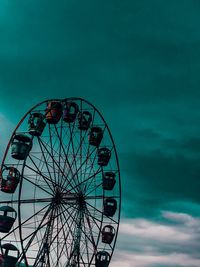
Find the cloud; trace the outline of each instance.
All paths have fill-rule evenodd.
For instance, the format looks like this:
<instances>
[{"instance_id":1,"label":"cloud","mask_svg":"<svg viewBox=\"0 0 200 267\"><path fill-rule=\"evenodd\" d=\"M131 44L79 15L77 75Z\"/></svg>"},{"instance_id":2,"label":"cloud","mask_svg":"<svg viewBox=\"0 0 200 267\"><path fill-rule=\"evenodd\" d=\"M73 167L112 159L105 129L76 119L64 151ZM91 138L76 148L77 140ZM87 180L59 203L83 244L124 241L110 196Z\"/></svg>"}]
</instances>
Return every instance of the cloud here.
<instances>
[{"instance_id":1,"label":"cloud","mask_svg":"<svg viewBox=\"0 0 200 267\"><path fill-rule=\"evenodd\" d=\"M163 218L168 219L174 222L182 223L182 224L190 226L194 226L199 225L200 221L197 219L188 214L182 213L171 212L167 211L163 211L162 214Z\"/></svg>"},{"instance_id":2,"label":"cloud","mask_svg":"<svg viewBox=\"0 0 200 267\"><path fill-rule=\"evenodd\" d=\"M198 132L192 136L182 127L182 135L176 137L177 131L169 129L168 132L163 131L161 127L144 128L137 125L129 129L128 137L134 141L130 143L130 149L124 147L124 153L121 159L122 165L122 185L124 192L123 213L128 216L137 217L155 217L163 207L163 204L166 208L168 203L177 201L184 202L184 201L198 204L200 201L199 191L200 185L200 181L199 177L200 169L199 165L200 155L198 148L199 140L196 136L198 136ZM127 146L124 142L123 147ZM126 177L132 177L129 179Z\"/></svg>"},{"instance_id":3,"label":"cloud","mask_svg":"<svg viewBox=\"0 0 200 267\"><path fill-rule=\"evenodd\" d=\"M125 253L117 251L116 254L118 254L119 260L113 260L110 265L112 267L153 267L157 266L168 267L176 267L174 266L181 267L197 267L200 265L200 261L199 259L195 259L188 255L182 254L173 253L166 255L157 255L147 254L129 253Z\"/></svg>"},{"instance_id":4,"label":"cloud","mask_svg":"<svg viewBox=\"0 0 200 267\"><path fill-rule=\"evenodd\" d=\"M114 254L111 266L136 267L171 266L185 266L196 267L200 265L199 251L200 243L199 235L200 223L200 218L191 216L185 213L180 213L163 210L160 215L163 221L158 222L145 219L132 219L122 220L119 233L117 248Z\"/></svg>"},{"instance_id":5,"label":"cloud","mask_svg":"<svg viewBox=\"0 0 200 267\"><path fill-rule=\"evenodd\" d=\"M153 239L160 242L167 242L167 240L170 240L170 242L182 242L190 240L191 238L190 234L185 233L181 231L179 232L177 228L175 227L164 225L158 223L154 223L143 219L136 219L135 218L134 223L128 224L130 223L124 223L120 228L120 230L122 234L131 235L138 237L150 239Z\"/></svg>"}]
</instances>

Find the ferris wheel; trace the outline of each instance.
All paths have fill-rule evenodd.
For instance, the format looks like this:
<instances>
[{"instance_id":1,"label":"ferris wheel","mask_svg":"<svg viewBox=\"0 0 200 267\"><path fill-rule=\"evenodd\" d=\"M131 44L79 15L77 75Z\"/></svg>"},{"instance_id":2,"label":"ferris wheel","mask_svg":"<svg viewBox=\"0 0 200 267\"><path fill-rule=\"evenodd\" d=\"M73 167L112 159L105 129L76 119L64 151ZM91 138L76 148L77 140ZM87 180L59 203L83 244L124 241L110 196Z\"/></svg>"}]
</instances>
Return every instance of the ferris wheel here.
<instances>
[{"instance_id":1,"label":"ferris wheel","mask_svg":"<svg viewBox=\"0 0 200 267\"><path fill-rule=\"evenodd\" d=\"M64 99L53 99L44 101L31 108L21 120L12 134L3 158L0 176L0 249L0 266L67 267L86 267L90 266L105 267L109 265L115 246L119 227L121 203L121 189L119 164L115 145L111 133L105 120L98 110L89 102L80 98L68 98Z\"/></svg>"}]
</instances>

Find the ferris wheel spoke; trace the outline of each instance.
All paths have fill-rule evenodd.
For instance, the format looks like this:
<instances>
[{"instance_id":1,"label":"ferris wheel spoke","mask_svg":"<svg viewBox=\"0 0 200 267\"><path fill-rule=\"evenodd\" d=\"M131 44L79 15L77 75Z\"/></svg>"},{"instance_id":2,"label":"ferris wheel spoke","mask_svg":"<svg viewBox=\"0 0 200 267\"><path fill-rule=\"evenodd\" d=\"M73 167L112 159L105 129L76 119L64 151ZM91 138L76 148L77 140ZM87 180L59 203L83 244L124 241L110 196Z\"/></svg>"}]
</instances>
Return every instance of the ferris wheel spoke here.
<instances>
[{"instance_id":1,"label":"ferris wheel spoke","mask_svg":"<svg viewBox=\"0 0 200 267\"><path fill-rule=\"evenodd\" d=\"M104 199L104 196L103 195L99 195L95 196L97 195L91 196L87 196L87 194L85 198L86 202L88 200L95 200Z\"/></svg>"},{"instance_id":2,"label":"ferris wheel spoke","mask_svg":"<svg viewBox=\"0 0 200 267\"><path fill-rule=\"evenodd\" d=\"M70 148L71 143L73 142L73 138L75 137L75 131L74 133L76 123L75 122L74 120L73 125L71 130L71 125L69 122L70 134L70 139L67 146L67 153L66 154L68 155ZM67 136L67 131L66 134Z\"/></svg>"},{"instance_id":3,"label":"ferris wheel spoke","mask_svg":"<svg viewBox=\"0 0 200 267\"><path fill-rule=\"evenodd\" d=\"M85 217L89 228L89 232L91 237L91 243L93 246L94 251L96 251L97 247L95 243L94 236L93 237L93 232L90 222L89 217L87 213L88 212L84 212ZM85 227L85 224L84 225Z\"/></svg>"},{"instance_id":4,"label":"ferris wheel spoke","mask_svg":"<svg viewBox=\"0 0 200 267\"><path fill-rule=\"evenodd\" d=\"M89 253L88 244L86 236L84 236L85 243L87 256L87 261L89 264L90 259L89 261ZM85 223L83 223L84 230L86 233L86 228ZM84 220L83 219L83 221L84 221ZM93 240L92 239L92 241L93 241Z\"/></svg>"},{"instance_id":5,"label":"ferris wheel spoke","mask_svg":"<svg viewBox=\"0 0 200 267\"><path fill-rule=\"evenodd\" d=\"M89 180L95 178L95 176L99 174L100 172L101 174L101 170L99 169L95 172L97 173L95 173L83 181L78 184L69 191L71 191L78 187L79 186L83 184Z\"/></svg>"},{"instance_id":6,"label":"ferris wheel spoke","mask_svg":"<svg viewBox=\"0 0 200 267\"><path fill-rule=\"evenodd\" d=\"M54 193L55 192L55 188L56 184L52 179L50 179L43 174L40 170L37 165L31 157L29 154L29 157L36 169L36 170L28 165L26 163L25 166L26 167L31 170L34 171L34 172L42 177L49 187L50 190L52 190L52 188L53 188ZM50 184L48 183L51 183L53 187L52 186L51 188Z\"/></svg>"},{"instance_id":7,"label":"ferris wheel spoke","mask_svg":"<svg viewBox=\"0 0 200 267\"><path fill-rule=\"evenodd\" d=\"M49 142L45 142L41 137L38 137L40 144L45 148L46 152L48 148L49 150L50 148L50 151L48 150L48 157L51 158L51 144L50 146ZM64 161L65 159L65 157L63 157L62 153L59 153L59 146L56 150L55 147L55 146L58 140L56 140L53 145L53 150L56 156L59 157Z\"/></svg>"},{"instance_id":8,"label":"ferris wheel spoke","mask_svg":"<svg viewBox=\"0 0 200 267\"><path fill-rule=\"evenodd\" d=\"M55 173L55 165L56 165L58 169L68 182L68 184L72 187L73 187L72 183L67 178L68 174L67 177L64 173L64 172L60 167L57 162L58 161L55 161L54 157L52 157L50 153L46 148L43 143L44 148L45 148L47 153L49 154L53 161L54 167L53 166L54 170ZM57 181L55 181L55 184L58 185ZM42 144L42 140L40 138L40 140ZM63 188L62 185L61 188Z\"/></svg>"},{"instance_id":9,"label":"ferris wheel spoke","mask_svg":"<svg viewBox=\"0 0 200 267\"><path fill-rule=\"evenodd\" d=\"M41 149L42 152L43 150L44 159L45 157L44 153L45 155L45 153L42 148L42 147L47 151L48 146L51 150L51 147L47 144L49 143L44 142L41 138L38 138L38 141L40 145ZM58 166L59 164L58 173L58 181L59 179L61 167L60 162L61 158L64 160L61 155L61 153L57 153L57 151L55 151L55 154L59 155L59 159ZM47 159L46 162L46 167L47 165L49 175L53 181L52 177L52 174L49 169L48 166ZM51 154L49 151L48 153L48 158L52 157L51 156ZM52 169L52 166L51 167Z\"/></svg>"},{"instance_id":10,"label":"ferris wheel spoke","mask_svg":"<svg viewBox=\"0 0 200 267\"><path fill-rule=\"evenodd\" d=\"M80 257L82 262L85 267L87 267L87 266L84 261L82 255L80 253L79 257Z\"/></svg>"},{"instance_id":11,"label":"ferris wheel spoke","mask_svg":"<svg viewBox=\"0 0 200 267\"><path fill-rule=\"evenodd\" d=\"M67 258L68 256L67 244L66 246L67 242L67 239L65 233L64 225L62 220L62 216L61 214L60 219L61 224L60 231L62 231L63 237L64 237L64 241L61 249L58 255L58 252L57 255L57 260L55 266L58 266L59 262L59 260L64 252L64 248L66 248ZM58 209L61 211L61 208ZM57 241L58 243L58 240Z\"/></svg>"},{"instance_id":12,"label":"ferris wheel spoke","mask_svg":"<svg viewBox=\"0 0 200 267\"><path fill-rule=\"evenodd\" d=\"M43 198L39 199L30 199L16 200L4 201L0 201L0 204L24 204L35 203L39 203L50 202L54 199L52 198Z\"/></svg>"},{"instance_id":13,"label":"ferris wheel spoke","mask_svg":"<svg viewBox=\"0 0 200 267\"><path fill-rule=\"evenodd\" d=\"M76 151L71 164L70 165L71 169L72 167L76 162L76 159L81 148L85 138L87 131L86 131L84 135L83 135L81 139L78 147ZM73 173L72 179L77 175L79 171L82 167L81 165L75 173L74 175ZM65 180L64 183L65 185ZM68 187L68 184L67 185Z\"/></svg>"},{"instance_id":14,"label":"ferris wheel spoke","mask_svg":"<svg viewBox=\"0 0 200 267\"><path fill-rule=\"evenodd\" d=\"M70 255L68 259L68 261L66 265L67 267L69 266L71 265L69 265L72 258L75 253L75 248L72 248L71 246L71 250Z\"/></svg>"},{"instance_id":15,"label":"ferris wheel spoke","mask_svg":"<svg viewBox=\"0 0 200 267\"><path fill-rule=\"evenodd\" d=\"M74 159L75 156L75 147L74 142L72 137L73 133L73 130L71 130L71 125L69 124L70 133L70 137L72 149L73 157L73 161L75 158ZM77 173L77 168L78 170L76 159L75 161L75 172ZM76 176L78 182L80 183L79 177L78 174ZM73 164L72 165L73 167Z\"/></svg>"},{"instance_id":16,"label":"ferris wheel spoke","mask_svg":"<svg viewBox=\"0 0 200 267\"><path fill-rule=\"evenodd\" d=\"M11 199L13 200L0 201L0 204L18 204L18 200L13 199L15 200Z\"/></svg>"},{"instance_id":17,"label":"ferris wheel spoke","mask_svg":"<svg viewBox=\"0 0 200 267\"><path fill-rule=\"evenodd\" d=\"M100 221L91 215L90 211L88 209L86 205L85 209L86 213L85 211L85 215L89 228L91 237L93 241L93 243L95 243L93 235L93 231L94 232L92 228L95 226L91 227L93 226L91 226L90 217L94 223L94 226L95 224L100 234L101 232L101 226L98 225L97 221L101 222L100 223L100 225L102 225L102 221ZM97 251L97 246L94 247L94 252L89 264L89 266L90 266L94 257L94 253L95 255Z\"/></svg>"},{"instance_id":18,"label":"ferris wheel spoke","mask_svg":"<svg viewBox=\"0 0 200 267\"><path fill-rule=\"evenodd\" d=\"M91 165L92 167L91 166L90 171L89 176L93 170L94 172L94 164L97 157L97 153L96 153L92 163ZM87 184L86 183L85 187L86 192L90 186L92 182L92 180L90 180L88 185L88 181ZM103 171L102 167L98 167L101 169L102 173ZM105 127L104 129L103 133L105 131Z\"/></svg>"},{"instance_id":19,"label":"ferris wheel spoke","mask_svg":"<svg viewBox=\"0 0 200 267\"><path fill-rule=\"evenodd\" d=\"M87 196L86 195L85 200L92 200L97 199L95 200L99 199L103 199L106 197L102 195L96 195L98 196L94 195L95 196L89 195L91 196ZM112 196L112 198L118 199L121 197L119 196Z\"/></svg>"},{"instance_id":20,"label":"ferris wheel spoke","mask_svg":"<svg viewBox=\"0 0 200 267\"><path fill-rule=\"evenodd\" d=\"M101 181L101 183L97 185L95 184L92 189L90 187L91 191L90 189L89 193L86 194L86 198L88 196L95 191L97 191L95 190L102 186L103 183ZM89 189L89 188L88 187L88 189Z\"/></svg>"},{"instance_id":21,"label":"ferris wheel spoke","mask_svg":"<svg viewBox=\"0 0 200 267\"><path fill-rule=\"evenodd\" d=\"M67 163L68 169L69 167L70 172L69 172L68 171L67 177L68 175L70 173L71 173L72 177L73 176L73 172L72 168L68 159L68 153L67 155L63 145L61 137L59 135L58 130L56 126L57 125L54 125L57 135L58 138L60 142L60 147L61 145L65 158L65 159ZM63 180L63 177L66 178L65 176L62 176L62 178ZM69 184L72 186L74 185ZM61 184L63 183L58 183Z\"/></svg>"},{"instance_id":22,"label":"ferris wheel spoke","mask_svg":"<svg viewBox=\"0 0 200 267\"><path fill-rule=\"evenodd\" d=\"M45 153L43 149L45 147L46 151L47 149L47 143L46 146L44 146L42 139L39 137L38 136L38 141L40 148L41 151L46 165L47 170L49 174L49 177L53 184L54 181L55 183L57 182L53 180L52 173L53 172L50 172L49 166L46 156L45 158ZM49 154L48 155L49 157ZM52 169L52 166L51 167Z\"/></svg>"},{"instance_id":23,"label":"ferris wheel spoke","mask_svg":"<svg viewBox=\"0 0 200 267\"><path fill-rule=\"evenodd\" d=\"M97 157L97 153L96 153L93 159L90 167L90 171L88 175L89 176L90 176L92 171L96 171L94 169L95 161ZM84 190L88 190L87 189L88 180L84 188ZM92 181L93 180L90 180L90 184ZM90 158L89 156L88 160ZM85 171L86 173L86 170Z\"/></svg>"},{"instance_id":24,"label":"ferris wheel spoke","mask_svg":"<svg viewBox=\"0 0 200 267\"><path fill-rule=\"evenodd\" d=\"M63 168L64 170L67 166L67 161L68 163L67 159L69 154L71 143L72 145L73 139L75 136L74 130L75 128L75 120L73 123L72 131L70 130L70 136L68 144L66 148L66 150L67 158L65 158ZM62 186L64 182L64 177L62 174L62 178L61 176L62 180L60 186ZM66 139L66 135L68 139L67 131L66 129L65 137ZM71 130L71 128L70 123L69 126ZM72 168L71 164L70 165Z\"/></svg>"},{"instance_id":25,"label":"ferris wheel spoke","mask_svg":"<svg viewBox=\"0 0 200 267\"><path fill-rule=\"evenodd\" d=\"M101 227L99 226L97 222L102 223L102 221L97 218L93 216L87 207L86 205L86 216L88 216L88 218L92 218L92 219L94 223L97 227L99 230L100 231L101 231Z\"/></svg>"},{"instance_id":26,"label":"ferris wheel spoke","mask_svg":"<svg viewBox=\"0 0 200 267\"><path fill-rule=\"evenodd\" d=\"M86 219L89 229L90 234L93 244L94 252L93 256L92 256L90 261L88 261L90 267L90 263L91 265L95 252L96 254L97 249L97 245L95 243L93 233L92 227L90 222L90 218L87 210L86 209L85 215ZM94 221L98 228L101 233L101 230L96 222L97 221Z\"/></svg>"},{"instance_id":27,"label":"ferris wheel spoke","mask_svg":"<svg viewBox=\"0 0 200 267\"><path fill-rule=\"evenodd\" d=\"M66 210L64 206L62 206L63 213L62 214L65 219L65 221L68 227L68 229L71 235L73 243L71 245L71 249L67 264L65 265L68 266L68 265L70 262L70 261L72 258L75 252L75 247L76 239L75 241L76 225L76 219L78 219L78 214L79 210L77 211L75 216L74 217ZM72 221L74 225L74 231L73 233L70 227L69 228L68 220L66 220L65 210L68 214L70 218L71 216L72 220Z\"/></svg>"},{"instance_id":28,"label":"ferris wheel spoke","mask_svg":"<svg viewBox=\"0 0 200 267\"><path fill-rule=\"evenodd\" d=\"M86 233L84 232L82 228L81 227L81 231L88 239L88 241L89 239L92 244L92 242L91 240ZM73 219L73 218L69 212L69 211L64 208L66 207L63 207L65 210L69 215L72 219ZM75 220L74 220L76 225L79 226L79 223ZM77 211L80 212L80 210Z\"/></svg>"},{"instance_id":29,"label":"ferris wheel spoke","mask_svg":"<svg viewBox=\"0 0 200 267\"><path fill-rule=\"evenodd\" d=\"M44 222L48 215L51 211L52 209L52 205L51 205L41 220L40 223L35 231L27 236L22 240L23 242L30 238L30 239L27 244L24 250L26 255L26 253L30 247L33 241L36 237L36 236L40 231L41 230L46 226L48 226L49 220L48 221L44 223ZM36 261L38 257L38 254L35 261L35 262L34 266L36 266L38 265L35 265L36 263ZM44 237L46 231L43 234L42 239L43 241ZM56 216L60 216L62 214L60 213ZM39 254L39 251L38 252Z\"/></svg>"},{"instance_id":30,"label":"ferris wheel spoke","mask_svg":"<svg viewBox=\"0 0 200 267\"><path fill-rule=\"evenodd\" d=\"M59 231L59 217L57 217L57 229L56 227L57 233L56 237L57 247L57 260L59 257L59 235L61 231ZM59 206L57 209L57 214L58 212Z\"/></svg>"},{"instance_id":31,"label":"ferris wheel spoke","mask_svg":"<svg viewBox=\"0 0 200 267\"><path fill-rule=\"evenodd\" d=\"M38 212L34 214L23 222L21 223L21 227L27 223L28 221L32 219L48 207L50 204L47 205L39 210ZM2 238L0 239L2 240L6 238L16 230L20 227L19 224L18 226L14 228L7 234Z\"/></svg>"},{"instance_id":32,"label":"ferris wheel spoke","mask_svg":"<svg viewBox=\"0 0 200 267\"><path fill-rule=\"evenodd\" d=\"M52 195L53 197L53 193L50 193L53 191L50 192L46 190L46 189L39 185L40 184L35 183L28 178L29 177L23 176L23 180L24 178L25 180L39 188L48 194Z\"/></svg>"},{"instance_id":33,"label":"ferris wheel spoke","mask_svg":"<svg viewBox=\"0 0 200 267\"><path fill-rule=\"evenodd\" d=\"M18 203L21 204L35 203L39 203L52 202L53 198L37 198L39 199L34 198L32 199L30 199L18 200Z\"/></svg>"},{"instance_id":34,"label":"ferris wheel spoke","mask_svg":"<svg viewBox=\"0 0 200 267\"><path fill-rule=\"evenodd\" d=\"M49 163L46 159L46 161L41 159L42 158L39 158L35 155L37 154L33 152L31 153L30 153L28 157L33 160L33 159L43 163L44 165L45 163L48 167L53 168L50 164L50 161ZM36 162L36 164L39 170L39 166Z\"/></svg>"},{"instance_id":35,"label":"ferris wheel spoke","mask_svg":"<svg viewBox=\"0 0 200 267\"><path fill-rule=\"evenodd\" d=\"M46 212L42 219L41 219L40 223L35 231L27 236L22 240L23 242L30 238L30 239L26 246L24 250L26 255L27 250L32 246L31 245L33 241L37 236L38 233L40 233L40 229L41 230L46 226L48 225L49 221L48 221L44 223L45 220L50 212L52 208L52 205L48 205L49 207L49 208ZM61 216L62 214L62 212L60 213L56 216L55 215L55 219L57 216ZM43 237L42 238L43 240Z\"/></svg>"},{"instance_id":36,"label":"ferris wheel spoke","mask_svg":"<svg viewBox=\"0 0 200 267\"><path fill-rule=\"evenodd\" d=\"M27 251L31 245L31 244L39 231L44 227L46 226L48 222L44 223L45 220L50 212L52 208L52 205L49 205L49 208L48 208L40 222L40 223L35 231L24 238L22 240L23 242L30 238L30 239L27 244L25 248L24 249L25 255Z\"/></svg>"},{"instance_id":37,"label":"ferris wheel spoke","mask_svg":"<svg viewBox=\"0 0 200 267\"><path fill-rule=\"evenodd\" d=\"M60 138L58 139L62 141L60 141L59 150L59 162L58 162L60 169L61 167L61 147L62 149L61 142L63 144L62 140L63 132L63 118L61 118L61 122L60 135L59 134ZM61 174L60 176L60 170L58 173L58 179L59 187L61 184L60 178Z\"/></svg>"},{"instance_id":38,"label":"ferris wheel spoke","mask_svg":"<svg viewBox=\"0 0 200 267\"><path fill-rule=\"evenodd\" d=\"M59 235L62 230L63 226L62 224L62 227L58 230L57 228L56 230L57 232L53 239L51 240L50 245L51 246ZM59 217L62 212L60 208L58 209L57 210L57 216L58 214L57 219L57 221ZM60 210L60 213L58 213L58 210ZM57 222L57 227L58 225L58 220ZM67 219L68 220L70 217L67 218Z\"/></svg>"},{"instance_id":39,"label":"ferris wheel spoke","mask_svg":"<svg viewBox=\"0 0 200 267\"><path fill-rule=\"evenodd\" d=\"M57 147L57 149L55 149L55 153L58 159L56 162L57 162L59 166L58 175L58 182L59 186L61 185L61 181L64 173L60 173L62 172L59 170L63 169L63 170L67 168L66 164L64 169L63 165L64 163L65 162L69 159L66 159L65 151L64 149L63 151L64 147L62 139L62 135L64 139L65 136L66 138L66 132L63 136L64 125L63 127L63 120L61 117L61 126L57 127L58 126L54 124L53 126L54 137L56 140L58 144ZM58 130L60 127L60 135L58 131ZM61 164L62 162L62 166L61 168ZM65 138L64 141L65 143Z\"/></svg>"},{"instance_id":40,"label":"ferris wheel spoke","mask_svg":"<svg viewBox=\"0 0 200 267\"><path fill-rule=\"evenodd\" d=\"M68 222L70 218L72 220L72 224L74 224L74 229L75 227L77 217L78 219L78 215L79 209L74 207L73 206L74 210L72 214L67 208L66 210L66 208L63 204L61 207L63 218L64 216L65 222L67 225L70 233L72 237L72 239L74 239L74 235L71 230L71 227L69 227L69 223ZM66 217L65 212L68 214L68 217ZM74 217L73 214L73 213L75 213Z\"/></svg>"},{"instance_id":41,"label":"ferris wheel spoke","mask_svg":"<svg viewBox=\"0 0 200 267\"><path fill-rule=\"evenodd\" d=\"M48 240L48 256L47 254L48 260L48 266L53 266L53 265L55 262L57 255L59 247L58 242L59 233L58 228L59 224L58 220L59 216L58 211L58 207L55 208L55 209L53 221L51 224L50 230L48 230L46 237L47 242ZM55 217L56 213L58 216ZM50 257L51 259L51 265L50 262ZM50 223L52 220L51 218ZM41 253L44 254L44 253L45 252ZM56 240L57 238L57 242ZM43 249L44 251L44 248Z\"/></svg>"},{"instance_id":42,"label":"ferris wheel spoke","mask_svg":"<svg viewBox=\"0 0 200 267\"><path fill-rule=\"evenodd\" d=\"M64 216L63 213L61 206L60 208L61 213L62 211L62 215L60 217L61 225L61 229L63 233L64 239L64 243L62 247L60 253L58 258L57 256L57 261L55 266L57 266L64 250L66 247L67 258L69 258L68 246L67 245L66 246L67 242L70 232L69 230L67 232L67 237L66 234L65 224L64 224L62 216ZM68 225L68 230L69 228L70 230L72 226L74 222L73 223L73 219L70 225ZM68 222L68 220L70 217L69 215L68 218L67 217L66 222ZM77 218L77 213L76 216ZM74 211L73 212L74 214Z\"/></svg>"},{"instance_id":43,"label":"ferris wheel spoke","mask_svg":"<svg viewBox=\"0 0 200 267\"><path fill-rule=\"evenodd\" d=\"M80 145L81 143L80 148L80 156L79 154L80 160L80 165L82 165L83 157L83 152L82 154L83 146L82 144L84 141L85 140L82 138L83 133L82 135L82 130L80 130ZM82 180L82 167L80 170L80 174L79 174L81 182ZM81 99L80 103L81 102L80 104L81 108L81 114L82 112L82 104L83 104ZM86 133L84 134L84 138L85 138ZM88 131L84 131L86 132ZM81 140L83 139L83 141Z\"/></svg>"},{"instance_id":44,"label":"ferris wheel spoke","mask_svg":"<svg viewBox=\"0 0 200 267\"><path fill-rule=\"evenodd\" d=\"M53 232L53 228L54 226L56 209L55 208L53 204L52 207L52 208L48 216L48 219L45 231L44 233L42 242L40 244L37 255L35 261L34 266L38 266L39 265L41 260L47 264L47 266L50 266L50 257L52 260L52 258L49 252L50 248L49 242L51 241Z\"/></svg>"},{"instance_id":45,"label":"ferris wheel spoke","mask_svg":"<svg viewBox=\"0 0 200 267\"><path fill-rule=\"evenodd\" d=\"M53 161L53 165L54 179L56 183L58 183L56 178L55 169L55 164L54 153L52 139L51 130L51 126L52 125L48 124L49 134L50 139L51 151L51 157Z\"/></svg>"},{"instance_id":46,"label":"ferris wheel spoke","mask_svg":"<svg viewBox=\"0 0 200 267\"><path fill-rule=\"evenodd\" d=\"M88 259L88 264L89 262L89 249L88 242L92 244L93 248L93 251L95 251L96 245L97 244L93 243L92 238L91 240L88 234L86 234L86 231L85 224L83 224L84 230L82 230L82 232L84 236L83 239L84 237L85 244L84 248L86 251L86 255ZM85 263L83 259L82 255L85 254L83 248L81 249L83 250L81 254L81 251L79 255L80 256L82 261L84 264L85 266Z\"/></svg>"},{"instance_id":47,"label":"ferris wheel spoke","mask_svg":"<svg viewBox=\"0 0 200 267\"><path fill-rule=\"evenodd\" d=\"M76 173L75 172L70 181L74 179L74 178L78 173L80 170L84 165L87 159L85 160L84 161L79 167ZM96 150L95 148L90 154L90 157ZM67 185L69 184L66 185L64 184L65 187L69 186Z\"/></svg>"},{"instance_id":48,"label":"ferris wheel spoke","mask_svg":"<svg viewBox=\"0 0 200 267\"><path fill-rule=\"evenodd\" d=\"M57 236L56 235L54 240L53 236L58 230L58 217L61 216L57 213L58 209L56 206L53 218L53 223L52 221L51 223L52 219L51 217L50 222L51 226L49 231L48 229L47 237L49 250L50 252L48 253L49 267L50 265L50 261L49 256L52 256L53 256L51 252L52 251L54 251L55 255L56 253L56 247L53 246L53 239L55 242L55 240ZM53 257L51 257L51 261L54 262L52 258ZM57 244L57 249L58 247L58 242ZM57 221L57 225L56 223ZM50 234L50 238L49 236Z\"/></svg>"}]
</instances>

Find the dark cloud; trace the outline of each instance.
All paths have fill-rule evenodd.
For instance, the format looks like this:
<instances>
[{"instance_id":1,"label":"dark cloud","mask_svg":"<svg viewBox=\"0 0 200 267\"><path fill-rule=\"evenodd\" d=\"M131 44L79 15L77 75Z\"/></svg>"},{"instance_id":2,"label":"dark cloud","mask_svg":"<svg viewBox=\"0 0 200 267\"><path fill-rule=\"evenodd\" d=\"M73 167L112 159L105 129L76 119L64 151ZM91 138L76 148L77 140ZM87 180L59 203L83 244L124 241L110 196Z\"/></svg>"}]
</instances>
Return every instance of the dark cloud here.
<instances>
[{"instance_id":1,"label":"dark cloud","mask_svg":"<svg viewBox=\"0 0 200 267\"><path fill-rule=\"evenodd\" d=\"M147 188L151 188L155 190L155 193L161 196L166 194L166 196L170 197L191 198L194 200L199 201L199 191L198 189L200 185L199 174L200 170L199 163L199 158L195 159L188 159L186 156L177 154L173 155L167 155L159 151L153 151L146 155L138 155L135 160L137 165L136 169L138 175L143 178L144 183L146 184Z\"/></svg>"},{"instance_id":2,"label":"dark cloud","mask_svg":"<svg viewBox=\"0 0 200 267\"><path fill-rule=\"evenodd\" d=\"M179 210L183 209L188 212L188 208L184 207L184 202L196 203L200 203L199 191L200 185L200 181L199 177L200 169L199 164L200 158L199 149L198 151L199 138L193 137L189 139L166 139L161 135L149 130L142 130L138 131L135 131L134 139L136 143L133 147L134 149L128 153L123 155L122 159L123 173L123 178L122 182L125 200L123 210L125 216L138 217L154 217L157 221L160 209L168 207L166 203L180 202L180 206L175 208ZM199 212L191 209L191 214L197 214Z\"/></svg>"}]
</instances>

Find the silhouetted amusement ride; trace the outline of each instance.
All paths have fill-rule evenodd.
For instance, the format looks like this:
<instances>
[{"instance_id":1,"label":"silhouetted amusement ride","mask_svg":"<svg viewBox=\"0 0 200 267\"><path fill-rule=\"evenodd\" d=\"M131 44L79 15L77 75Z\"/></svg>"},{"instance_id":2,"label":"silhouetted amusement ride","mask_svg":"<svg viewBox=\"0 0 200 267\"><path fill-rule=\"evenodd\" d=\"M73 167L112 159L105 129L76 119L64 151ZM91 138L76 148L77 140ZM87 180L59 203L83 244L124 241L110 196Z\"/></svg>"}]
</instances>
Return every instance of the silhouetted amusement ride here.
<instances>
[{"instance_id":1,"label":"silhouetted amusement ride","mask_svg":"<svg viewBox=\"0 0 200 267\"><path fill-rule=\"evenodd\" d=\"M116 242L120 218L121 196L120 172L116 148L109 127L100 112L89 102L80 98L68 98L64 99L53 99L44 101L31 108L20 121L12 134L4 155L3 161L1 166L0 181L0 266L5 267L25 266L30 267L86 267L90 266L99 267L108 267L112 257Z\"/></svg>"}]
</instances>

